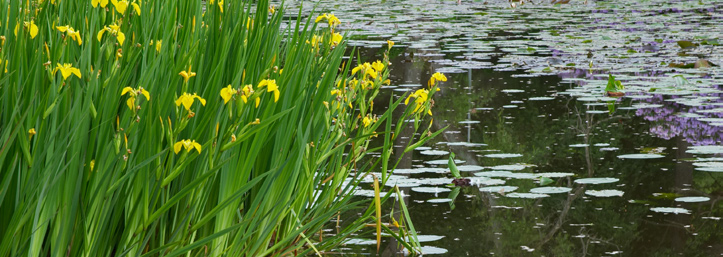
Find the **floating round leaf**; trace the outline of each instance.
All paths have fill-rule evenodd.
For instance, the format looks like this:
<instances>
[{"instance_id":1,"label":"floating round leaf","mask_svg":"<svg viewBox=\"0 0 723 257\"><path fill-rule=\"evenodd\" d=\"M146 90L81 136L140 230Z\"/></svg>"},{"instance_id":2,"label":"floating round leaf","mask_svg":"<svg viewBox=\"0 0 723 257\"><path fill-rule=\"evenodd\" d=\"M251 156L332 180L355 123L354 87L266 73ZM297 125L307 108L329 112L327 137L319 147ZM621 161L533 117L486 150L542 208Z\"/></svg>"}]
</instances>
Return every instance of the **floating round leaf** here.
<instances>
[{"instance_id":1,"label":"floating round leaf","mask_svg":"<svg viewBox=\"0 0 723 257\"><path fill-rule=\"evenodd\" d=\"M618 158L623 159L654 159L666 157L664 155L656 154L627 154L625 155L621 155L617 156Z\"/></svg>"},{"instance_id":2,"label":"floating round leaf","mask_svg":"<svg viewBox=\"0 0 723 257\"><path fill-rule=\"evenodd\" d=\"M521 198L534 199L548 197L550 196L546 194L534 193L510 193L505 195L506 197L515 198Z\"/></svg>"},{"instance_id":3,"label":"floating round leaf","mask_svg":"<svg viewBox=\"0 0 723 257\"><path fill-rule=\"evenodd\" d=\"M518 170L522 170L528 167L531 167L532 165L519 164L515 164L513 165L502 165L491 167L491 169L500 170L509 170L513 171Z\"/></svg>"},{"instance_id":4,"label":"floating round leaf","mask_svg":"<svg viewBox=\"0 0 723 257\"><path fill-rule=\"evenodd\" d=\"M426 201L429 203L445 203L453 201L451 200L453 199L445 198L433 198L435 199L430 199Z\"/></svg>"},{"instance_id":5,"label":"floating round leaf","mask_svg":"<svg viewBox=\"0 0 723 257\"><path fill-rule=\"evenodd\" d=\"M435 187L415 187L411 189L413 190L412 191L423 193L435 193L450 192L451 190L447 188Z\"/></svg>"},{"instance_id":6,"label":"floating round leaf","mask_svg":"<svg viewBox=\"0 0 723 257\"><path fill-rule=\"evenodd\" d=\"M708 197L704 197L700 196L698 197L681 197L675 198L675 201L678 202L686 202L690 203L701 202L706 202L710 200L710 198Z\"/></svg>"},{"instance_id":7,"label":"floating round leaf","mask_svg":"<svg viewBox=\"0 0 723 257\"><path fill-rule=\"evenodd\" d=\"M425 163L427 164L434 165L440 165L447 164L448 160L434 160L430 161L426 161ZM459 160L454 160L455 164L459 164L464 163L467 161Z\"/></svg>"},{"instance_id":8,"label":"floating round leaf","mask_svg":"<svg viewBox=\"0 0 723 257\"><path fill-rule=\"evenodd\" d=\"M585 194L597 197L618 197L622 196L625 192L618 190L611 190L607 189L609 190L589 190L585 191Z\"/></svg>"},{"instance_id":9,"label":"floating round leaf","mask_svg":"<svg viewBox=\"0 0 723 257\"><path fill-rule=\"evenodd\" d=\"M553 178L558 178L572 176L576 175L573 173L553 172L547 172L545 173L536 173L535 175L542 177Z\"/></svg>"},{"instance_id":10,"label":"floating round leaf","mask_svg":"<svg viewBox=\"0 0 723 257\"><path fill-rule=\"evenodd\" d=\"M723 146L719 145L708 145L706 146L691 146L686 152L686 153L697 154L719 154L723 153Z\"/></svg>"},{"instance_id":11,"label":"floating round leaf","mask_svg":"<svg viewBox=\"0 0 723 257\"><path fill-rule=\"evenodd\" d=\"M540 101L553 100L556 98L552 97L532 97L527 99L530 101Z\"/></svg>"},{"instance_id":12,"label":"floating round leaf","mask_svg":"<svg viewBox=\"0 0 723 257\"><path fill-rule=\"evenodd\" d=\"M485 155L485 157L492 158L509 158L520 157L524 156L521 154L505 153L502 153L498 154L489 154Z\"/></svg>"},{"instance_id":13,"label":"floating round leaf","mask_svg":"<svg viewBox=\"0 0 723 257\"><path fill-rule=\"evenodd\" d=\"M506 181L505 180L497 179L493 179L482 177L484 178L471 178L471 182L470 183L474 185L484 185L488 186L493 185L501 185L506 183Z\"/></svg>"},{"instance_id":14,"label":"floating round leaf","mask_svg":"<svg viewBox=\"0 0 723 257\"><path fill-rule=\"evenodd\" d=\"M374 245L376 244L376 240L370 239L363 239L355 238L351 238L343 242L343 244L354 245Z\"/></svg>"},{"instance_id":15,"label":"floating round leaf","mask_svg":"<svg viewBox=\"0 0 723 257\"><path fill-rule=\"evenodd\" d=\"M482 192L506 193L514 191L518 189L518 187L514 186L492 186L488 187L482 187L478 189Z\"/></svg>"},{"instance_id":16,"label":"floating round leaf","mask_svg":"<svg viewBox=\"0 0 723 257\"><path fill-rule=\"evenodd\" d=\"M544 194L548 194L565 193L569 192L573 189L572 188L564 187L537 187L539 188L534 188L530 190L530 193Z\"/></svg>"},{"instance_id":17,"label":"floating round leaf","mask_svg":"<svg viewBox=\"0 0 723 257\"><path fill-rule=\"evenodd\" d=\"M417 235L417 238L419 242L430 242L439 240L445 237L446 236L432 235Z\"/></svg>"},{"instance_id":18,"label":"floating round leaf","mask_svg":"<svg viewBox=\"0 0 723 257\"><path fill-rule=\"evenodd\" d=\"M447 249L431 246L422 246L420 250L421 250L421 255L432 255L441 254L445 254L449 251ZM405 256L410 254L406 248L402 251L404 251Z\"/></svg>"},{"instance_id":19,"label":"floating round leaf","mask_svg":"<svg viewBox=\"0 0 723 257\"><path fill-rule=\"evenodd\" d=\"M652 211L660 213L664 213L683 214L689 214L691 213L690 210L685 209L683 208L663 207L655 207L650 209Z\"/></svg>"},{"instance_id":20,"label":"floating round leaf","mask_svg":"<svg viewBox=\"0 0 723 257\"><path fill-rule=\"evenodd\" d=\"M616 178L603 177L605 178L584 178L575 180L574 182L580 184L601 184L618 182L620 180Z\"/></svg>"},{"instance_id":21,"label":"floating round leaf","mask_svg":"<svg viewBox=\"0 0 723 257\"><path fill-rule=\"evenodd\" d=\"M420 154L425 155L446 155L450 153L448 151L436 150L426 150L421 152L420 153Z\"/></svg>"},{"instance_id":22,"label":"floating round leaf","mask_svg":"<svg viewBox=\"0 0 723 257\"><path fill-rule=\"evenodd\" d=\"M484 169L484 167L476 165L461 165L456 167L459 169L457 170L465 172L470 172L482 170Z\"/></svg>"}]
</instances>

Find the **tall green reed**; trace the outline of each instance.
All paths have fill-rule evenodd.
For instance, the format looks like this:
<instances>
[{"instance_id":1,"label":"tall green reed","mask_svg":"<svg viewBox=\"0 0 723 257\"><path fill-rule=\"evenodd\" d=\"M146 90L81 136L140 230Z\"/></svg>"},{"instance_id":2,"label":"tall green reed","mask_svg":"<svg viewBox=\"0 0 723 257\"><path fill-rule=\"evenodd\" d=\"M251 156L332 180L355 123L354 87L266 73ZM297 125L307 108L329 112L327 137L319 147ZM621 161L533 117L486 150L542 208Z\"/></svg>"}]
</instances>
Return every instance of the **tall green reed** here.
<instances>
[{"instance_id":1,"label":"tall green reed","mask_svg":"<svg viewBox=\"0 0 723 257\"><path fill-rule=\"evenodd\" d=\"M351 198L361 178L377 168L382 170L382 185L395 165L390 159L394 133L408 117L415 117L415 128L420 129L437 85L432 83L429 90L415 92L401 119L390 114L405 98L393 101L389 109L375 117L372 102L389 75L388 58L377 64L359 64L353 69L342 60L346 46L342 35L335 31L336 17L325 15L315 22L284 22L282 12L262 1L252 4L240 1L67 1L2 1L8 8L0 8L0 100L0 237L0 256L255 256L305 254L330 249L372 220L378 220L373 203ZM365 213L334 236L320 239L317 234L336 214L367 207ZM368 149L370 137L383 136L384 147ZM405 150L411 150L431 137L428 126L420 139ZM362 161L368 152L382 150L382 157L372 161ZM283 22L291 25L282 30Z\"/></svg>"}]
</instances>

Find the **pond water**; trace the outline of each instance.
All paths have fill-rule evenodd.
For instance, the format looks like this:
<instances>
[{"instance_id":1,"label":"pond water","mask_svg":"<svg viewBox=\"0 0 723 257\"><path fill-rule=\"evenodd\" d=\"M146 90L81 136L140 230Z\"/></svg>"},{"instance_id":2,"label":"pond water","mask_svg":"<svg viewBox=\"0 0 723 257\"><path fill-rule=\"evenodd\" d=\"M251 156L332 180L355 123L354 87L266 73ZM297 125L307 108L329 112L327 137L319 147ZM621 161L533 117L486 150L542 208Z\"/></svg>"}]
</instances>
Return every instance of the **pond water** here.
<instances>
[{"instance_id":1,"label":"pond water","mask_svg":"<svg viewBox=\"0 0 723 257\"><path fill-rule=\"evenodd\" d=\"M391 52L392 83L374 105L386 107L390 94L400 98L405 92L423 87L433 72L444 72L448 79L434 97L434 131L449 126L445 132L424 146L404 156L385 189L398 184L426 255L463 256L723 256L723 231L721 227L723 186L723 73L721 69L723 49L718 43L723 33L723 1L577 1L560 5L537 1L513 7L506 1L403 1L383 1L326 1L304 4L304 12L332 12L342 20L342 28L365 62L380 59L388 39L396 42ZM334 253L377 255L373 232L369 228ZM450 152L454 152L462 176L470 179L471 187L454 188L447 164ZM607 97L604 90L610 73L625 86L622 98ZM387 236L378 255L400 256L400 247ZM408 128L398 138L395 154L414 136ZM371 197L369 184L363 184L359 197ZM287 2L291 14L297 14L300 2Z\"/></svg>"}]
</instances>

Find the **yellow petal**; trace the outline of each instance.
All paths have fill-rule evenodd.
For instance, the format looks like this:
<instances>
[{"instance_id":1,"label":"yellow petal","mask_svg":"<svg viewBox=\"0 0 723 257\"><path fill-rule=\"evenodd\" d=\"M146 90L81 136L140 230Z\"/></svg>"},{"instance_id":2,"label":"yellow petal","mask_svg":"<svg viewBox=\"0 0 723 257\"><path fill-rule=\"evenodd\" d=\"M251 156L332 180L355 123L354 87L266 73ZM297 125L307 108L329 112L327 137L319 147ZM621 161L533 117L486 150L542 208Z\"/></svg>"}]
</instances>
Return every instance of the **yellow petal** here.
<instances>
[{"instance_id":1,"label":"yellow petal","mask_svg":"<svg viewBox=\"0 0 723 257\"><path fill-rule=\"evenodd\" d=\"M94 8L96 8L98 5L99 4L99 0L92 0L92 1L91 3Z\"/></svg>"},{"instance_id":2,"label":"yellow petal","mask_svg":"<svg viewBox=\"0 0 723 257\"><path fill-rule=\"evenodd\" d=\"M82 41L83 42L81 37L79 33L73 34L76 36L72 37L78 42L78 45L82 45Z\"/></svg>"},{"instance_id":3,"label":"yellow petal","mask_svg":"<svg viewBox=\"0 0 723 257\"><path fill-rule=\"evenodd\" d=\"M133 89L130 87L124 87L122 91L121 95L124 95L129 92L133 92Z\"/></svg>"},{"instance_id":4,"label":"yellow petal","mask_svg":"<svg viewBox=\"0 0 723 257\"><path fill-rule=\"evenodd\" d=\"M280 91L277 89L273 91L274 95L274 99L276 103L277 102L279 98Z\"/></svg>"},{"instance_id":5,"label":"yellow petal","mask_svg":"<svg viewBox=\"0 0 723 257\"><path fill-rule=\"evenodd\" d=\"M68 26L57 26L56 29L61 32L66 32L68 28Z\"/></svg>"},{"instance_id":6,"label":"yellow petal","mask_svg":"<svg viewBox=\"0 0 723 257\"><path fill-rule=\"evenodd\" d=\"M193 103L193 98L189 96L183 98L182 103L184 105L185 109L190 110L190 108Z\"/></svg>"},{"instance_id":7,"label":"yellow petal","mask_svg":"<svg viewBox=\"0 0 723 257\"><path fill-rule=\"evenodd\" d=\"M206 100L202 98L199 96L197 96L194 92L193 98L195 98L199 100L204 107L206 103Z\"/></svg>"},{"instance_id":8,"label":"yellow petal","mask_svg":"<svg viewBox=\"0 0 723 257\"><path fill-rule=\"evenodd\" d=\"M148 101L150 101L150 95L148 91L142 88L140 88L141 93L143 94Z\"/></svg>"},{"instance_id":9,"label":"yellow petal","mask_svg":"<svg viewBox=\"0 0 723 257\"><path fill-rule=\"evenodd\" d=\"M255 98L255 106L257 109L260 103L260 98L256 97L258 98Z\"/></svg>"},{"instance_id":10,"label":"yellow petal","mask_svg":"<svg viewBox=\"0 0 723 257\"><path fill-rule=\"evenodd\" d=\"M122 46L125 39L125 37L124 33L123 33L119 31L117 33L117 39L120 45L121 46Z\"/></svg>"},{"instance_id":11,"label":"yellow petal","mask_svg":"<svg viewBox=\"0 0 723 257\"><path fill-rule=\"evenodd\" d=\"M100 0L100 3L101 7L105 8L107 6L108 2L108 0Z\"/></svg>"},{"instance_id":12,"label":"yellow petal","mask_svg":"<svg viewBox=\"0 0 723 257\"><path fill-rule=\"evenodd\" d=\"M131 111L132 110L133 110L135 106L135 97L130 97L127 101L127 105Z\"/></svg>"},{"instance_id":13,"label":"yellow petal","mask_svg":"<svg viewBox=\"0 0 723 257\"><path fill-rule=\"evenodd\" d=\"M113 3L116 9L116 11L122 14L124 14L128 6L128 1L113 1Z\"/></svg>"},{"instance_id":14,"label":"yellow petal","mask_svg":"<svg viewBox=\"0 0 723 257\"><path fill-rule=\"evenodd\" d=\"M65 68L60 68L61 74L64 80L72 74L69 69Z\"/></svg>"},{"instance_id":15,"label":"yellow petal","mask_svg":"<svg viewBox=\"0 0 723 257\"><path fill-rule=\"evenodd\" d=\"M183 145L183 141L179 141L175 143L173 147L174 147L174 151L177 155L179 153Z\"/></svg>"},{"instance_id":16,"label":"yellow petal","mask_svg":"<svg viewBox=\"0 0 723 257\"><path fill-rule=\"evenodd\" d=\"M77 76L78 78L82 78L80 71L78 68L70 68L69 71L73 74Z\"/></svg>"},{"instance_id":17,"label":"yellow petal","mask_svg":"<svg viewBox=\"0 0 723 257\"><path fill-rule=\"evenodd\" d=\"M201 152L201 146L200 144L195 142L195 141L196 140L192 141L192 146L197 150L200 155Z\"/></svg>"},{"instance_id":18,"label":"yellow petal","mask_svg":"<svg viewBox=\"0 0 723 257\"><path fill-rule=\"evenodd\" d=\"M31 21L30 26L30 34L31 38L35 38L37 36L38 32L38 28L34 23L34 21Z\"/></svg>"},{"instance_id":19,"label":"yellow petal","mask_svg":"<svg viewBox=\"0 0 723 257\"><path fill-rule=\"evenodd\" d=\"M103 28L105 29L100 30L97 35L97 38L99 42L100 42L105 31L106 33L107 29L108 28Z\"/></svg>"},{"instance_id":20,"label":"yellow petal","mask_svg":"<svg viewBox=\"0 0 723 257\"><path fill-rule=\"evenodd\" d=\"M138 16L142 15L141 14L141 10L139 5L135 3L130 4L132 5L134 9Z\"/></svg>"},{"instance_id":21,"label":"yellow petal","mask_svg":"<svg viewBox=\"0 0 723 257\"><path fill-rule=\"evenodd\" d=\"M180 106L182 104L184 96L183 95L179 97L175 102L176 106Z\"/></svg>"},{"instance_id":22,"label":"yellow petal","mask_svg":"<svg viewBox=\"0 0 723 257\"><path fill-rule=\"evenodd\" d=\"M359 65L361 66L358 66L352 69L352 75L355 75L356 72L360 70L363 66Z\"/></svg>"}]
</instances>

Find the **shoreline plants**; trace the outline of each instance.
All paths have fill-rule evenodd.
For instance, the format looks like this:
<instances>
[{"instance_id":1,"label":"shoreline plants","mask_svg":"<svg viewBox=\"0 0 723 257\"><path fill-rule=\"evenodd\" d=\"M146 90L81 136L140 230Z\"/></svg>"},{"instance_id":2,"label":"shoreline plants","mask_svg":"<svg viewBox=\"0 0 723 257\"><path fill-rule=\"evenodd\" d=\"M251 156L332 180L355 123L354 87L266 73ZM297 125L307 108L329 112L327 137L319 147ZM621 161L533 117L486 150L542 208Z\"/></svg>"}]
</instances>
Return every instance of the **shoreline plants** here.
<instances>
[{"instance_id":1,"label":"shoreline plants","mask_svg":"<svg viewBox=\"0 0 723 257\"><path fill-rule=\"evenodd\" d=\"M398 222L381 215L381 203L392 195L379 193L395 164L391 159L392 143L404 121L411 119L422 136L405 147L407 153L442 131L430 132L424 120L431 120L432 97L439 84L433 80L428 88L390 102L389 109L374 111L373 99L389 79L389 58L371 63L352 63L343 59L346 46L344 36L334 29L341 21L330 13L304 23L301 15L294 21L282 19L283 8L277 9L264 0L252 5L241 1L57 0L18 1L0 0L6 8L0 8L0 251L1 256L281 256L314 254L327 251L342 243L345 238L369 224L392 233L406 248L418 249L408 215ZM382 171L375 179L376 199L360 200L352 196L360 181L374 171ZM349 211L364 213L333 235L321 235L321 230L335 218ZM369 141L376 136L385 143L379 147L369 147ZM401 105L405 112L394 118L392 112ZM374 151L381 153L380 157L362 158Z\"/></svg>"}]
</instances>

